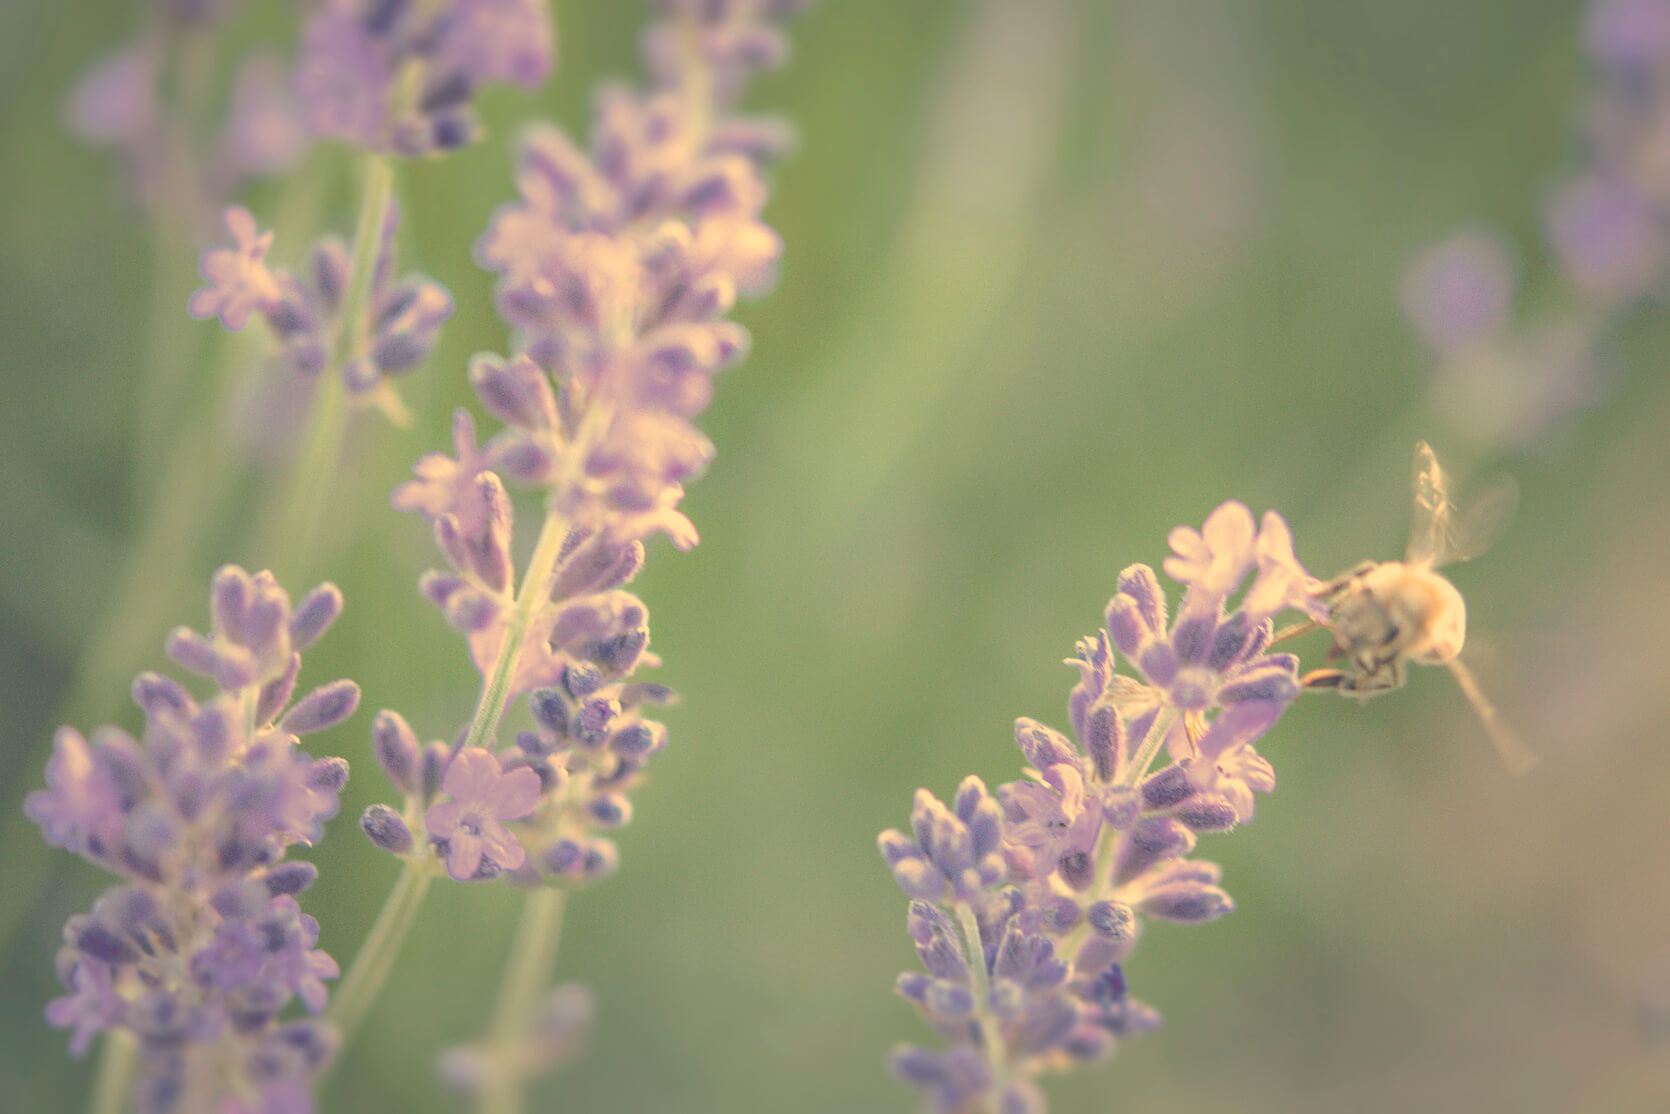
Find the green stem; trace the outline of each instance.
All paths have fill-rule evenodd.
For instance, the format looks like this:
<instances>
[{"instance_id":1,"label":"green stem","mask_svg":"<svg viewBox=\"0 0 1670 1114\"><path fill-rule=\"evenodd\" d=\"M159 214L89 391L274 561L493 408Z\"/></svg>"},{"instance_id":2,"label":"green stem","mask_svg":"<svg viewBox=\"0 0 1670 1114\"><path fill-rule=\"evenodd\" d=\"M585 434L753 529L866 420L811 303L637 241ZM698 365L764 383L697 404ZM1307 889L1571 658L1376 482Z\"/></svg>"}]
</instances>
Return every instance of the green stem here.
<instances>
[{"instance_id":1,"label":"green stem","mask_svg":"<svg viewBox=\"0 0 1670 1114\"><path fill-rule=\"evenodd\" d=\"M1158 712L1154 721L1138 750L1117 782L1120 787L1133 787L1147 772L1177 715L1176 709L1163 706Z\"/></svg>"},{"instance_id":2,"label":"green stem","mask_svg":"<svg viewBox=\"0 0 1670 1114\"><path fill-rule=\"evenodd\" d=\"M342 1051L364 1021L384 986L405 939L417 916L435 872L432 858L426 853L421 857L408 860L344 978L333 993L326 1016L338 1029L340 1040L336 1060L340 1061Z\"/></svg>"},{"instance_id":3,"label":"green stem","mask_svg":"<svg viewBox=\"0 0 1670 1114\"><path fill-rule=\"evenodd\" d=\"M463 746L490 747L508 701L511 683L529 627L536 612L548 599L550 585L567 531L567 523L561 515L553 511L548 513L520 587L495 660L486 675L478 705Z\"/></svg>"},{"instance_id":4,"label":"green stem","mask_svg":"<svg viewBox=\"0 0 1670 1114\"><path fill-rule=\"evenodd\" d=\"M130 1034L120 1029L114 1029L107 1032L102 1042L97 1070L89 1107L90 1114L121 1114L131 1086L134 1068L137 1062L137 1045Z\"/></svg>"},{"instance_id":5,"label":"green stem","mask_svg":"<svg viewBox=\"0 0 1670 1114\"><path fill-rule=\"evenodd\" d=\"M175 79L171 95L179 129L167 133L168 150L161 169L162 179L151 224L153 267L146 363L137 408L133 485L140 503L150 498L165 462L168 443L183 433L178 415L195 404L188 376L192 362L188 357L196 336L185 314L186 299L196 277L196 256L203 204L203 150L200 144L218 50L218 36L164 34L165 71Z\"/></svg>"},{"instance_id":6,"label":"green stem","mask_svg":"<svg viewBox=\"0 0 1670 1114\"><path fill-rule=\"evenodd\" d=\"M372 285L382 229L393 194L393 174L388 158L371 154L365 158L365 174L349 272L349 284L341 308L339 329L331 364L320 373L305 443L293 471L273 545L265 550L276 555L270 566L286 578L305 577L320 535L325 509L339 488L341 448L350 412L341 370L352 360L363 355L369 343Z\"/></svg>"},{"instance_id":7,"label":"green stem","mask_svg":"<svg viewBox=\"0 0 1670 1114\"><path fill-rule=\"evenodd\" d=\"M997 1097L1001 1092L1008 1074L1007 1051L997 1020L991 1015L989 974L977 916L972 906L959 901L955 907L964 939L964 948L971 975L971 989L975 1002L975 1012L980 1029L984 1055L993 1073L993 1083L986 1105L994 1114L997 1110Z\"/></svg>"},{"instance_id":8,"label":"green stem","mask_svg":"<svg viewBox=\"0 0 1670 1114\"><path fill-rule=\"evenodd\" d=\"M539 1001L549 990L559 947L567 892L561 889L541 887L528 891L510 956L505 966L487 1040L493 1068L476 1104L477 1114L521 1114L523 1103L522 1074L517 1064L518 1052Z\"/></svg>"},{"instance_id":9,"label":"green stem","mask_svg":"<svg viewBox=\"0 0 1670 1114\"><path fill-rule=\"evenodd\" d=\"M1137 751L1116 784L1126 788L1134 787L1146 774L1178 714L1175 708L1161 707ZM1110 887L1113 855L1119 832L1110 825L1104 825L1095 853L1094 888L1085 898L1087 904L1104 899ZM1090 933L1089 925L1082 923L1062 942L1059 952L1064 960L1072 964Z\"/></svg>"}]
</instances>

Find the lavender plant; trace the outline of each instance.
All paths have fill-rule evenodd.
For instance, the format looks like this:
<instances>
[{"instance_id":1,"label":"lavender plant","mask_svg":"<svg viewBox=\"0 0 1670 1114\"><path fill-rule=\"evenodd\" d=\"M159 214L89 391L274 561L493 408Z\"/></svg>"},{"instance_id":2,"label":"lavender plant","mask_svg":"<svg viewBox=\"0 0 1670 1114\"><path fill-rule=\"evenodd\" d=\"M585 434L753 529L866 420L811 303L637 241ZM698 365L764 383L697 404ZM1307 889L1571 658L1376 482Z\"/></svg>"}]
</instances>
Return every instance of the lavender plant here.
<instances>
[{"instance_id":1,"label":"lavender plant","mask_svg":"<svg viewBox=\"0 0 1670 1114\"><path fill-rule=\"evenodd\" d=\"M644 92L612 87L601 95L589 156L553 127L534 127L522 138L518 160L519 200L501 208L476 247L481 264L498 273L497 305L519 334L521 351L509 359L485 353L470 361L470 384L504 429L479 446L473 417L461 409L455 417L453 455L430 454L394 496L394 506L426 515L449 569L425 574L422 591L463 635L484 683L473 719L455 742L423 745L397 712L383 711L374 730L375 753L402 797L401 806L373 805L361 819L368 837L406 864L374 939L375 951L393 948L436 872L462 883L505 877L529 889L523 924L488 1043L450 1059L452 1077L478 1086L484 1109L514 1109L538 996L550 982L564 888L601 879L618 865L613 833L632 819L630 794L667 735L644 711L669 699L667 688L634 677L659 661L648 649L648 608L623 588L643 565L645 539L662 532L684 550L698 541L694 526L678 508L684 487L711 458L712 446L691 423L712 397L712 376L742 358L748 336L725 317L740 293L762 291L781 246L759 215L766 196L761 166L781 147L782 130L739 117L734 106L749 73L780 60L786 46L778 25L794 6L669 3L644 42L654 81ZM505 481L539 492L544 519L530 557L518 574L512 552L513 512ZM356 1024L387 965L345 983L342 1011ZM525 696L534 726L503 747L497 737L507 708Z\"/></svg>"},{"instance_id":2,"label":"lavender plant","mask_svg":"<svg viewBox=\"0 0 1670 1114\"><path fill-rule=\"evenodd\" d=\"M1559 299L1556 308L1516 312L1521 283L1511 243L1500 233L1482 225L1462 229L1417 255L1404 277L1401 299L1406 318L1435 357L1435 396L1441 410L1460 416L1475 441L1488 448L1529 447L1545 440L1573 411L1600 403L1614 388L1608 342L1630 310L1663 295L1670 259L1670 188L1663 171L1670 97L1670 7L1658 0L1592 0L1586 10L1584 40L1592 79L1579 110L1581 165L1552 189L1542 218Z\"/></svg>"},{"instance_id":3,"label":"lavender plant","mask_svg":"<svg viewBox=\"0 0 1670 1114\"><path fill-rule=\"evenodd\" d=\"M1297 562L1288 525L1272 511L1257 524L1246 506L1232 502L1216 508L1199 531L1183 526L1172 531L1165 572L1188 588L1173 620L1154 570L1140 563L1121 572L1102 630L1079 642L1073 660L1081 675L1068 700L1073 738L1029 718L1018 719L1015 732L1028 780L1002 784L994 795L977 776L964 779L949 807L924 788L917 791L909 833L890 829L879 836L879 850L911 902L908 928L926 971L901 974L896 988L951 1045L945 1052L907 1046L893 1053L893 1069L943 1112L1042 1112L1046 1103L1034 1079L1042 1072L1105 1058L1121 1038L1154 1028L1159 1015L1128 994L1123 966L1150 920L1197 926L1234 910L1215 863L1190 858L1199 835L1229 831L1253 818L1256 794L1275 789L1274 767L1253 746L1302 692L1296 656L1271 652L1274 616L1291 608L1325 622L1320 583ZM1226 607L1251 572L1254 580L1231 609ZM1172 761L1150 774L1163 747ZM1121 656L1133 672L1116 672Z\"/></svg>"},{"instance_id":4,"label":"lavender plant","mask_svg":"<svg viewBox=\"0 0 1670 1114\"><path fill-rule=\"evenodd\" d=\"M361 823L376 844L405 858L407 869L323 1024L286 1027L277 1036L302 1050L281 1068L216 1071L185 1063L171 1069L146 1045L145 1109L229 1111L246 1100L266 1109L308 1109L308 1081L366 1015L434 873L465 881L507 874L535 890L490 1044L448 1054L448 1075L479 1084L484 1109L515 1108L521 1079L571 1051L591 1007L583 987L561 988L539 1009L557 939L551 881L577 883L610 873L617 853L605 834L630 820L629 792L666 734L641 708L668 700L666 687L632 679L639 665L652 665L644 604L620 589L642 565L645 538L660 531L688 549L697 535L676 504L713 449L690 422L711 398L710 377L742 356L747 334L724 318L739 294L767 287L781 244L758 217L765 200L762 165L783 146L784 128L740 118L734 108L747 76L785 54L780 24L794 5L669 4L645 40L655 86L606 92L590 159L548 127L523 141L522 201L499 213L479 248L482 264L501 273L500 303L532 354L472 360L471 383L507 429L479 450L467 412L456 417L457 459L427 456L394 504L429 515L452 573L426 575L423 590L464 634L486 683L467 735L423 749L398 713L380 713L372 732L379 759L405 797L403 810L373 805ZM317 479L336 457L341 391L400 413L387 379L424 360L453 304L445 289L421 277L391 282L397 213L385 154L432 155L460 146L476 134L469 102L482 82L511 79L535 85L549 68L550 38L542 4L361 4L346 0L319 5L310 17L295 85L311 130L367 150L361 217L352 248L327 236L304 277L266 263L273 240L241 206L224 214L233 245L207 250L189 312L239 331L258 313L281 345L284 372L320 381L321 399L296 490L318 511ZM217 587L214 636L177 635L170 649L180 661L214 676L253 712L247 732L272 731L295 674L273 673L289 644L274 642L269 599L252 620L239 609L272 581L226 571ZM111 1002L109 972L79 962L64 974L81 998L53 1004L53 1018L78 1025L75 1051L124 1016ZM70 825L86 745L65 739L48 794L29 803L55 840L79 846L88 841ZM545 492L546 520L518 589L513 590L512 513L502 476ZM302 703L277 726L295 733L334 723L353 711L340 686ZM320 976L337 972L322 952L284 966L313 1013L326 1008ZM537 727L503 750L494 743L507 703L526 694ZM215 892L199 901L242 923L267 912ZM289 998L260 985L265 1014L248 1014L242 1033L259 1033ZM290 870L272 890L286 899L312 879ZM200 745L214 757L230 749L208 725ZM146 932L148 905L113 931ZM313 819L289 838L318 838ZM300 921L310 948L318 925ZM77 931L91 949L105 936ZM282 804L285 823L302 806Z\"/></svg>"},{"instance_id":5,"label":"lavender plant","mask_svg":"<svg viewBox=\"0 0 1670 1114\"><path fill-rule=\"evenodd\" d=\"M312 864L284 859L289 846L315 843L336 811L349 766L340 758L315 759L299 748L299 739L345 721L358 706L359 688L348 679L329 683L294 701L302 654L337 618L343 598L332 584L319 585L294 605L270 575L227 565L213 577L210 632L179 628L168 637L168 654L180 667L212 681L217 691L201 701L176 680L153 672L136 676L131 694L146 718L140 738L109 726L87 738L69 726L57 731L45 789L29 795L25 809L48 843L71 851L124 879L66 924L56 969L68 993L47 1004L47 1021L72 1031L70 1050L79 1056L101 1032L137 1044L139 1063L131 1104L139 1111L293 1112L309 1109L308 1087L333 1052L335 1032L322 1020L283 1020L284 1008L296 997L317 1018L338 964L316 946L320 925L296 901L318 876Z\"/></svg>"}]
</instances>

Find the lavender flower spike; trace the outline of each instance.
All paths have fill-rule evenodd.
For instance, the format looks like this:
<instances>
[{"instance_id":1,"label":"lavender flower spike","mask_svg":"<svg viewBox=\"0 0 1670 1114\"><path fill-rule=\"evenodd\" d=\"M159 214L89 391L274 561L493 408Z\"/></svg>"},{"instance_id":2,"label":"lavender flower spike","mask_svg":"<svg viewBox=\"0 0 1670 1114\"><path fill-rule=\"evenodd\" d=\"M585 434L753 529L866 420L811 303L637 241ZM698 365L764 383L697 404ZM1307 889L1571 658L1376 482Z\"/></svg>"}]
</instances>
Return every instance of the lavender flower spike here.
<instances>
[{"instance_id":1,"label":"lavender flower spike","mask_svg":"<svg viewBox=\"0 0 1670 1114\"><path fill-rule=\"evenodd\" d=\"M374 151L420 156L443 153L471 142L479 132L470 105L481 86L513 81L530 90L542 84L552 65L553 37L546 5L540 0L452 0L427 4L366 0L326 0L316 6L307 23L294 86L308 126L314 133Z\"/></svg>"},{"instance_id":2,"label":"lavender flower spike","mask_svg":"<svg viewBox=\"0 0 1670 1114\"><path fill-rule=\"evenodd\" d=\"M1234 910L1216 865L1190 858L1200 834L1227 831L1254 818L1254 795L1275 789L1275 770L1253 747L1301 692L1295 656L1269 653L1274 615L1287 609L1313 612L1316 580L1297 562L1288 526L1272 511L1257 523L1245 505L1231 502L1214 510L1201 529L1175 528L1165 571L1188 586L1187 597L1173 622L1158 579L1147 565L1133 565L1121 573L1104 629L1078 644L1080 679L1069 700L1075 739L1027 717L1016 721L1015 740L1027 764L1027 779L999 786L994 799L976 777L965 780L951 808L920 790L912 814L912 834L882 832L877 846L911 903L908 927L926 972L901 974L896 988L949 1043L945 1052L907 1046L894 1052L891 1065L942 1114L984 1110L1045 1111L1038 1073L1107 1056L1120 1038L1153 1028L1158 1015L1126 993L1124 967L1149 922L1202 925ZM1225 609L1254 568L1257 574L1236 608ZM1150 774L1165 749L1172 762ZM1121 656L1132 672L1115 672Z\"/></svg>"},{"instance_id":3,"label":"lavender flower spike","mask_svg":"<svg viewBox=\"0 0 1670 1114\"><path fill-rule=\"evenodd\" d=\"M71 1052L80 1055L98 1032L121 1028L139 1041L141 1066L134 1103L146 1111L310 1111L308 1084L331 1057L337 1039L330 1025L314 1019L279 1021L292 997L314 1016L323 1011L337 963L317 947L320 926L296 902L318 874L309 864L283 862L288 845L316 841L335 812L348 769L340 759L314 759L298 749L298 734L322 729L353 713L359 690L350 680L320 686L288 710L301 659L290 647L291 603L269 575L227 566L214 577L211 635L179 629L170 641L173 657L216 680L221 692L200 704L181 684L156 674L140 674L132 690L147 723L140 738L106 727L87 738L68 726L57 733L45 789L30 794L24 808L48 842L72 851L124 878L66 925L57 967L67 993L45 1007L49 1023L72 1030ZM308 594L299 626L310 637L320 634L340 607L340 593L326 584Z\"/></svg>"}]
</instances>

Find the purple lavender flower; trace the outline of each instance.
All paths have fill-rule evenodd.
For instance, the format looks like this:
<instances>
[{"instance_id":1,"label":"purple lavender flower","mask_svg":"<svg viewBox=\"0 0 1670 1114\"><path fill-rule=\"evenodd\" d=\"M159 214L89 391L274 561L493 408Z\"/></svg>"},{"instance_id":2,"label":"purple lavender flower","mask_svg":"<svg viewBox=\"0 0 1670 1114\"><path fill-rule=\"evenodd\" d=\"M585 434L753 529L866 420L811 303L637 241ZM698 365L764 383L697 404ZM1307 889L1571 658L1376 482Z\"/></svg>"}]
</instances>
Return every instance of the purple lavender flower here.
<instances>
[{"instance_id":1,"label":"purple lavender flower","mask_svg":"<svg viewBox=\"0 0 1670 1114\"><path fill-rule=\"evenodd\" d=\"M252 312L259 310L264 312L278 304L281 294L278 282L265 265L265 257L272 243L273 232L260 233L253 217L246 208L233 206L224 212L224 223L234 242L234 248L211 248L202 255L199 272L209 285L197 291L190 300L188 309L192 316L201 319L218 316L226 329L239 332L246 324Z\"/></svg>"},{"instance_id":2,"label":"purple lavender flower","mask_svg":"<svg viewBox=\"0 0 1670 1114\"><path fill-rule=\"evenodd\" d=\"M125 147L150 143L158 126L160 109L156 101L155 89L160 59L154 43L142 40L125 46L102 58L85 72L72 90L65 106L66 124L73 135L91 144Z\"/></svg>"},{"instance_id":3,"label":"purple lavender flower","mask_svg":"<svg viewBox=\"0 0 1670 1114\"><path fill-rule=\"evenodd\" d=\"M297 735L327 728L353 713L359 690L347 681L324 685L292 704L302 647L316 639L340 610L340 594L329 584L313 590L296 609L270 575L227 566L213 578L210 634L180 628L169 638L169 654L185 667L214 679L220 693L201 703L169 677L141 673L132 690L147 723L140 739L107 727L86 738L67 726L57 733L45 789L30 794L24 808L49 843L67 848L126 879L66 924L57 969L68 994L47 1004L48 1022L72 1030L71 1051L79 1055L102 1030L125 1029L140 1042L142 1068L135 1100L146 1110L181 1110L184 1080L193 1079L191 1109L232 1109L241 1096L262 1095L305 1112L308 1080L323 1067L335 1040L323 1022L278 1022L279 1013L296 997L313 1015L322 1011L338 965L317 946L319 925L295 901L317 875L311 865L283 862L288 845L319 839L324 821L335 815L348 768L340 759L314 759L299 749Z\"/></svg>"},{"instance_id":4,"label":"purple lavender flower","mask_svg":"<svg viewBox=\"0 0 1670 1114\"><path fill-rule=\"evenodd\" d=\"M555 507L572 521L623 542L663 531L682 549L698 540L692 523L676 509L686 484L704 469L714 450L690 422L711 400L713 376L742 357L748 342L742 329L723 319L739 296L768 288L781 248L777 235L758 219L767 194L759 165L773 151L739 141L746 123L729 112L743 75L781 56L780 13L742 6L669 5L669 20L646 36L645 49L659 86L645 93L616 86L600 96L589 152L552 127L530 128L519 145L518 201L500 208L476 247L478 262L501 275L496 298L503 317L524 333L527 353L555 379L559 412L592 414L589 422L510 422L516 457L542 465L524 470L531 483L564 478ZM698 103L683 94L686 79L711 93L711 103Z\"/></svg>"},{"instance_id":5,"label":"purple lavender flower","mask_svg":"<svg viewBox=\"0 0 1670 1114\"><path fill-rule=\"evenodd\" d=\"M1596 0L1590 4L1587 20L1587 37L1590 53L1601 65L1627 70L1645 70L1670 60L1670 4L1663 0Z\"/></svg>"},{"instance_id":6,"label":"purple lavender flower","mask_svg":"<svg viewBox=\"0 0 1670 1114\"><path fill-rule=\"evenodd\" d=\"M1165 570L1189 590L1174 622L1153 570L1138 564L1123 571L1103 630L1078 645L1079 681L1068 700L1076 739L1029 718L1016 721L1015 740L1028 764L1026 780L999 785L995 798L976 777L965 780L950 808L920 789L912 815L912 834L882 832L878 848L912 903L908 926L926 972L902 974L896 987L950 1043L944 1053L908 1046L893 1053L893 1069L947 1114L977 1109L1044 1111L1034 1077L1043 1070L1103 1058L1125 1037L1154 1027L1158 1016L1126 994L1124 966L1148 921L1203 925L1234 910L1216 865L1189 858L1201 833L1226 831L1254 816L1254 795L1275 789L1274 769L1253 747L1301 691L1293 655L1269 653L1272 616L1286 609L1315 614L1317 581L1297 561L1286 522L1270 511L1258 525L1243 505L1229 502L1213 511L1201 529L1175 528ZM1171 763L1149 774L1162 743L1168 745ZM1251 585L1231 612L1224 607L1256 569ZM1116 654L1129 662L1136 676L1116 672Z\"/></svg>"},{"instance_id":7,"label":"purple lavender flower","mask_svg":"<svg viewBox=\"0 0 1670 1114\"><path fill-rule=\"evenodd\" d=\"M432 804L425 814L425 823L430 839L447 844L447 872L456 881L469 881L485 863L491 864L492 873L520 868L525 860L525 849L501 821L521 819L537 808L541 792L540 778L526 767L502 771L497 757L480 748L464 748L453 758L442 784L442 791L453 799Z\"/></svg>"},{"instance_id":8,"label":"purple lavender flower","mask_svg":"<svg viewBox=\"0 0 1670 1114\"><path fill-rule=\"evenodd\" d=\"M294 165L305 145L294 104L284 90L285 74L275 54L256 49L236 68L225 99L231 108L222 120L201 119L207 91L200 81L170 81L170 75L203 68L189 56L215 34L213 26L239 5L218 0L171 0L147 5L147 23L135 40L107 55L84 73L65 102L66 129L89 145L112 148L120 156L133 198L146 210L170 216L193 231L205 226L233 196L244 179L281 173Z\"/></svg>"},{"instance_id":9,"label":"purple lavender flower","mask_svg":"<svg viewBox=\"0 0 1670 1114\"><path fill-rule=\"evenodd\" d=\"M315 247L308 272L300 275L282 267L268 271L264 259L273 237L271 231L255 238L253 221L243 209L228 210L226 220L239 246L235 249L212 249L203 256L202 270L211 285L194 295L190 308L195 317L219 315L228 328L240 329L257 309L282 347L285 366L304 379L318 375L336 359L343 335L358 336L362 327L366 340L349 351L337 369L352 395L372 399L388 378L406 373L425 361L437 342L440 328L453 314L454 300L445 288L419 274L407 274L396 281L394 240L399 224L399 207L391 203L379 231L368 300L362 320L343 321L350 266L348 249L339 238L327 234Z\"/></svg>"},{"instance_id":10,"label":"purple lavender flower","mask_svg":"<svg viewBox=\"0 0 1670 1114\"><path fill-rule=\"evenodd\" d=\"M1428 344L1441 353L1458 352L1502 334L1510 322L1516 280L1515 269L1507 247L1500 237L1484 230L1464 230L1423 252L1408 268L1401 287L1401 300L1406 316Z\"/></svg>"},{"instance_id":11,"label":"purple lavender flower","mask_svg":"<svg viewBox=\"0 0 1670 1114\"><path fill-rule=\"evenodd\" d=\"M461 412L454 422L454 453L426 455L394 495L395 506L427 515L449 569L425 573L421 590L467 638L472 661L508 700L528 695L539 727L497 755L507 770L521 764L537 772L545 797L534 818L511 829L529 853L524 871L585 880L612 872L618 853L608 834L631 819L629 794L648 758L664 746L663 727L641 716L641 706L667 699L665 689L630 681L635 669L659 664L648 648L647 608L622 588L643 563L643 539L662 531L681 549L696 544L695 526L677 509L685 483L705 468L713 447L689 421L712 399L712 376L746 351L746 333L724 318L740 292L758 292L769 282L779 247L775 234L756 220L766 194L759 166L766 146L746 144L729 110L733 84L712 80L719 69L735 76L768 60L739 46L784 13L742 8L672 5L668 17L700 48L657 70L666 86L645 94L617 87L600 96L595 141L588 157L552 127L531 130L521 145L520 201L502 208L476 247L481 263L501 273L498 306L528 344L510 360L484 353L470 361L471 386L505 428L478 447L473 419ZM513 510L506 484L543 488L547 519L535 556L550 565L513 575ZM497 75L528 70L528 63L471 40L469 65ZM361 821L382 847L407 847L390 806ZM523 19L516 3L471 6L471 19ZM406 819L429 802L406 782ZM532 598L518 584L543 586Z\"/></svg>"},{"instance_id":12,"label":"purple lavender flower","mask_svg":"<svg viewBox=\"0 0 1670 1114\"><path fill-rule=\"evenodd\" d=\"M325 0L309 18L294 86L312 132L374 151L390 151L410 156L440 153L469 143L478 130L469 106L481 85L513 81L530 90L542 84L552 65L552 37L545 5L537 0L452 0L430 5L381 0Z\"/></svg>"},{"instance_id":13,"label":"purple lavender flower","mask_svg":"<svg viewBox=\"0 0 1670 1114\"><path fill-rule=\"evenodd\" d=\"M300 160L308 141L280 59L270 52L254 52L245 59L237 71L231 95L231 107L222 131L220 175L225 179L224 192L230 193L233 185L244 178L269 176L286 172Z\"/></svg>"},{"instance_id":14,"label":"purple lavender flower","mask_svg":"<svg viewBox=\"0 0 1670 1114\"><path fill-rule=\"evenodd\" d=\"M1662 282L1670 252L1664 213L1655 209L1630 182L1588 174L1563 189L1553 198L1548 211L1548 235L1554 250L1574 283L1586 294L1604 304L1623 304L1649 293Z\"/></svg>"}]
</instances>

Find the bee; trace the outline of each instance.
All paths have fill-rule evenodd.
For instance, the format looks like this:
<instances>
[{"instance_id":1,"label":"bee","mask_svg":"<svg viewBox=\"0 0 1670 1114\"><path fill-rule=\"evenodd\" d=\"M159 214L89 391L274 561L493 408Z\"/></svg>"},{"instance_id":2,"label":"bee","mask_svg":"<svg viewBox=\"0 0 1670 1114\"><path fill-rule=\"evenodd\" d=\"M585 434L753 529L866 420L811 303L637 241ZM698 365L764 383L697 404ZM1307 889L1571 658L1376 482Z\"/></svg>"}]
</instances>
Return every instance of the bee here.
<instances>
[{"instance_id":1,"label":"bee","mask_svg":"<svg viewBox=\"0 0 1670 1114\"><path fill-rule=\"evenodd\" d=\"M1414 492L1410 539L1403 561L1366 561L1322 585L1316 594L1329 609L1324 624L1335 637L1330 657L1345 657L1352 669L1315 669L1302 680L1307 688L1329 687L1364 700L1404 685L1408 663L1447 666L1506 764L1516 772L1525 773L1536 761L1502 719L1460 657L1466 634L1466 608L1462 595L1437 569L1484 553L1505 525L1517 501L1516 487L1505 479L1489 489L1462 515L1451 500L1449 480L1429 445L1419 442L1414 453Z\"/></svg>"}]
</instances>

